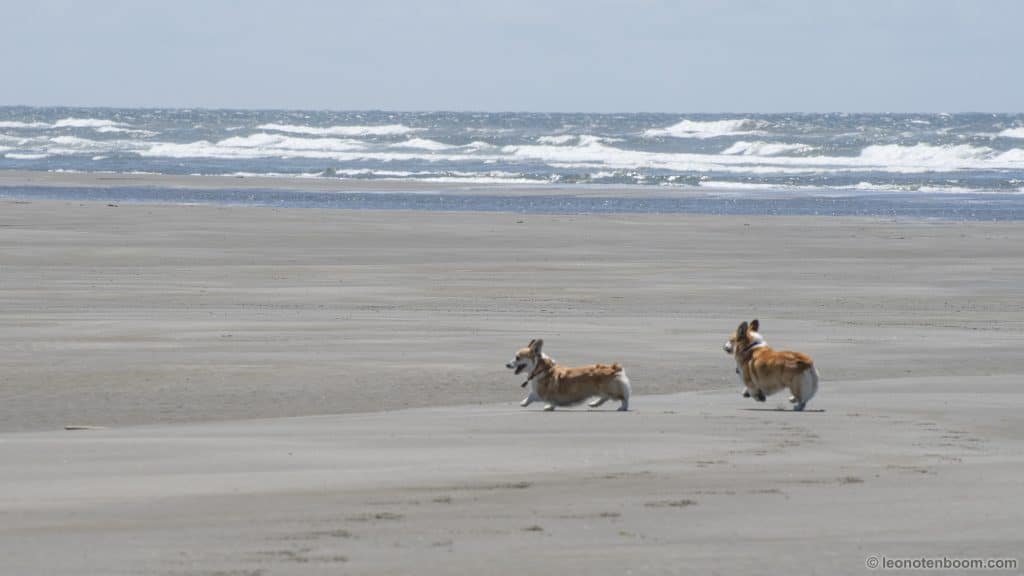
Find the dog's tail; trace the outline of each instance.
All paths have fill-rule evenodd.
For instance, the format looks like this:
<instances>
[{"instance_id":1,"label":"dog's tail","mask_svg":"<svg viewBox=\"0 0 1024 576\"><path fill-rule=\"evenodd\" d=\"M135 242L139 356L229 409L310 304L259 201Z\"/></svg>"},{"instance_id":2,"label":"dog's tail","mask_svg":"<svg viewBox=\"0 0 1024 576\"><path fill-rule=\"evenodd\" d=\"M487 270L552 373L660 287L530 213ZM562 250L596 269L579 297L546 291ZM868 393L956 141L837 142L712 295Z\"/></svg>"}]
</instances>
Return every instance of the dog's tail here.
<instances>
[{"instance_id":1,"label":"dog's tail","mask_svg":"<svg viewBox=\"0 0 1024 576\"><path fill-rule=\"evenodd\" d=\"M624 373L623 368L621 364L617 363L613 363L611 366L613 373Z\"/></svg>"},{"instance_id":2,"label":"dog's tail","mask_svg":"<svg viewBox=\"0 0 1024 576\"><path fill-rule=\"evenodd\" d=\"M623 368L618 364L613 365L616 369L615 381L618 383L619 390L618 391L621 402L619 409L621 411L625 411L629 409L629 403L631 395L631 383Z\"/></svg>"},{"instance_id":3,"label":"dog's tail","mask_svg":"<svg viewBox=\"0 0 1024 576\"><path fill-rule=\"evenodd\" d=\"M800 393L800 405L801 409L816 393L818 389L819 375L815 367L812 364L808 369L803 372L801 376Z\"/></svg>"}]
</instances>

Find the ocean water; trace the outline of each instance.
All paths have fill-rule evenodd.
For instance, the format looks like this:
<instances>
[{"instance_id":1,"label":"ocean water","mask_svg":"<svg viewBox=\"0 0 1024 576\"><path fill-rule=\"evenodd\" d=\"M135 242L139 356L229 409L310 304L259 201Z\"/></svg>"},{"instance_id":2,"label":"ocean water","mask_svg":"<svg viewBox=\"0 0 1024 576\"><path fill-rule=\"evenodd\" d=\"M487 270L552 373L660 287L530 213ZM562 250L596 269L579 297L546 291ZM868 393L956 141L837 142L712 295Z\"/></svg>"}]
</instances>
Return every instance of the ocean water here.
<instances>
[{"instance_id":1,"label":"ocean water","mask_svg":"<svg viewBox=\"0 0 1024 576\"><path fill-rule=\"evenodd\" d=\"M512 195L491 208L526 211L602 211L601 206L617 211L707 211L692 205L704 202L719 212L745 211L744 200L759 213L848 213L933 215L937 217L1019 219L1024 205L1024 114L607 114L461 113L103 109L0 107L0 169L55 171L227 175L279 175L355 181L394 180L462 185L491 184L572 187L614 187L615 198L542 202ZM344 195L226 191L220 196L195 192L191 201L288 205L345 205ZM431 209L432 199L410 200L402 194L386 194L364 202L376 205L395 201ZM689 191L687 202L655 199L665 187ZM145 193L167 202L169 192L136 190L130 199L146 199ZM48 195L100 194L50 189Z\"/></svg>"}]
</instances>

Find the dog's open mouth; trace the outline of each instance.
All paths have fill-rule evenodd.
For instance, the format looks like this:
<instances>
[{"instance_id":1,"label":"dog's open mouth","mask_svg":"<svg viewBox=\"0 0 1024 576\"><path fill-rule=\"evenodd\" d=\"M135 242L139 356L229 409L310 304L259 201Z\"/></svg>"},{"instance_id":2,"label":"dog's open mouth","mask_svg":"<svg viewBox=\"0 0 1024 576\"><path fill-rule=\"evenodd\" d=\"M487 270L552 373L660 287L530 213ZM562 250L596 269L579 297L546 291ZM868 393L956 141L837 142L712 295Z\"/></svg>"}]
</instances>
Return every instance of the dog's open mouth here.
<instances>
[{"instance_id":1,"label":"dog's open mouth","mask_svg":"<svg viewBox=\"0 0 1024 576\"><path fill-rule=\"evenodd\" d=\"M517 365L515 369L514 374L517 375L521 373L525 368L525 365Z\"/></svg>"}]
</instances>

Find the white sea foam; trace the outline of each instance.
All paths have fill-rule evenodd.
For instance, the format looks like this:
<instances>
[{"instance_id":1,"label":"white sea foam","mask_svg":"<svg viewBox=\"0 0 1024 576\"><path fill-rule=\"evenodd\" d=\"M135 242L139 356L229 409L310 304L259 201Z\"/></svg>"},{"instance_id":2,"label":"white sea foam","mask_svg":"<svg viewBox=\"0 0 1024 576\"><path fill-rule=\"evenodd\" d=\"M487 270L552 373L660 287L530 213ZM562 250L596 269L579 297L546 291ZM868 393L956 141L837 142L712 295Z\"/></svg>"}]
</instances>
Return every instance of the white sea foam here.
<instances>
[{"instance_id":1,"label":"white sea foam","mask_svg":"<svg viewBox=\"0 0 1024 576\"><path fill-rule=\"evenodd\" d=\"M331 158L337 153L361 150L365 148L365 144L357 140L330 138L301 138L274 134L259 133L246 136L231 137L214 143L204 140L187 143L173 143L163 142L155 143L137 153L144 157L197 158L203 157L224 159L241 158L286 157Z\"/></svg>"},{"instance_id":2,"label":"white sea foam","mask_svg":"<svg viewBox=\"0 0 1024 576\"><path fill-rule=\"evenodd\" d=\"M15 129L41 129L45 130L69 128L78 128L91 129L100 133L119 133L136 134L144 136L153 136L157 132L133 128L127 124L110 120L100 119L68 117L57 121L53 124L42 122L0 121L0 128Z\"/></svg>"},{"instance_id":3,"label":"white sea foam","mask_svg":"<svg viewBox=\"0 0 1024 576\"><path fill-rule=\"evenodd\" d=\"M63 135L44 139L41 143L37 140L33 147L38 148L52 155L61 156L87 154L93 155L126 152L135 152L149 145L145 142L134 140L97 140L67 135Z\"/></svg>"},{"instance_id":4,"label":"white sea foam","mask_svg":"<svg viewBox=\"0 0 1024 576\"><path fill-rule=\"evenodd\" d=\"M441 151L456 148L456 146L445 144L434 140L419 138L413 138L408 140L391 144L390 148L404 148L419 149L431 151Z\"/></svg>"},{"instance_id":5,"label":"white sea foam","mask_svg":"<svg viewBox=\"0 0 1024 576\"><path fill-rule=\"evenodd\" d=\"M991 148L972 146L967 144L938 146L920 143L912 146L894 145L872 145L863 149L858 158L865 163L873 166L930 169L953 169L979 167L983 164L994 160L994 152Z\"/></svg>"},{"instance_id":6,"label":"white sea foam","mask_svg":"<svg viewBox=\"0 0 1024 576\"><path fill-rule=\"evenodd\" d=\"M883 183L861 182L854 185L825 187L812 185L800 185L748 182L710 181L703 181L699 183L699 188L713 191L726 193L733 192L742 193L762 191L797 196L801 195L830 196L846 196L853 192L888 193L898 193L903 194L916 192L932 194L969 194L1002 193L998 191L986 191L953 185L940 186L936 185L914 185Z\"/></svg>"},{"instance_id":7,"label":"white sea foam","mask_svg":"<svg viewBox=\"0 0 1024 576\"><path fill-rule=\"evenodd\" d=\"M339 125L327 127L314 127L310 126L269 123L258 126L257 129L297 134L328 136L346 136L350 137L365 136L396 136L405 135L422 129L409 127L401 124L356 126L345 126Z\"/></svg>"},{"instance_id":8,"label":"white sea foam","mask_svg":"<svg viewBox=\"0 0 1024 576\"><path fill-rule=\"evenodd\" d=\"M1024 127L1016 127L1003 130L1004 131L999 132L998 136L1006 138L1024 138Z\"/></svg>"},{"instance_id":9,"label":"white sea foam","mask_svg":"<svg viewBox=\"0 0 1024 576\"><path fill-rule=\"evenodd\" d=\"M434 173L431 172L419 172L386 170L362 169L332 169L333 174L339 177L371 177L394 178L407 178L417 176L426 176Z\"/></svg>"},{"instance_id":10,"label":"white sea foam","mask_svg":"<svg viewBox=\"0 0 1024 576\"><path fill-rule=\"evenodd\" d=\"M57 136L49 139L50 142L61 145L68 146L88 147L105 146L104 142L73 136Z\"/></svg>"},{"instance_id":11,"label":"white sea foam","mask_svg":"<svg viewBox=\"0 0 1024 576\"><path fill-rule=\"evenodd\" d=\"M95 128L96 132L103 133L119 133L134 134L146 137L154 136L158 134L157 132L146 130L129 128L125 128L113 126L102 126Z\"/></svg>"},{"instance_id":12,"label":"white sea foam","mask_svg":"<svg viewBox=\"0 0 1024 576\"><path fill-rule=\"evenodd\" d=\"M14 160L32 160L45 159L51 155L44 153L21 153L9 152L4 155L6 158Z\"/></svg>"},{"instance_id":13,"label":"white sea foam","mask_svg":"<svg viewBox=\"0 0 1024 576\"><path fill-rule=\"evenodd\" d=\"M1024 170L1024 147L1005 150L967 144L949 145L918 144L911 146L888 144L867 146L858 155L844 156L810 155L815 150L807 145L775 143L757 140L736 142L721 153L652 152L621 147L606 137L587 135L573 136L575 143L559 140L546 140L549 144L510 145L499 147L480 141L458 146L423 138L411 138L398 142L292 135L285 133L259 132L254 134L233 136L217 141L202 140L182 143L132 139L94 139L64 134L51 137L20 138L0 135L0 143L9 148L5 153L31 154L107 156L116 154L135 153L142 157L241 159L278 158L286 159L299 158L328 160L340 163L365 161L468 164L494 164L493 168L515 171L523 164L545 164L550 167L594 174L604 172L613 174L609 178L632 172L629 177L639 178L649 171L752 174L822 174L855 172L912 173L970 170Z\"/></svg>"},{"instance_id":14,"label":"white sea foam","mask_svg":"<svg viewBox=\"0 0 1024 576\"><path fill-rule=\"evenodd\" d=\"M941 194L951 194L976 193L980 190L953 185L940 186L930 185L894 184L886 183L859 182L858 184L850 186L838 186L832 188L838 190L855 190L861 192L899 193L918 192Z\"/></svg>"},{"instance_id":15,"label":"white sea foam","mask_svg":"<svg viewBox=\"0 0 1024 576\"><path fill-rule=\"evenodd\" d=\"M622 142L622 139L609 137L584 134L578 136L580 146L588 146L594 144Z\"/></svg>"},{"instance_id":16,"label":"white sea foam","mask_svg":"<svg viewBox=\"0 0 1024 576\"><path fill-rule=\"evenodd\" d=\"M232 137L216 142L203 140L187 143L172 143L166 142L146 143L138 152L142 157L248 159L277 157L290 158L329 159L341 162L368 160L391 162L411 161L498 162L505 159L499 155L479 153L478 147L493 147L485 143L475 143L462 147L450 146L440 143L430 144L428 140L413 142L411 148L408 141L397 147L379 143L375 144L358 140L330 138L303 138L276 134L258 133L247 136Z\"/></svg>"},{"instance_id":17,"label":"white sea foam","mask_svg":"<svg viewBox=\"0 0 1024 576\"><path fill-rule=\"evenodd\" d=\"M500 171L476 172L450 171L437 172L425 171L407 171L364 169L332 169L326 176L323 172L313 173L273 173L237 172L226 175L237 177L282 177L310 179L315 178L334 177L345 180L354 178L395 181L406 180L425 182L469 184L535 184L548 182L548 180L527 177L519 173ZM436 193L431 190L425 190L421 193Z\"/></svg>"},{"instance_id":18,"label":"white sea foam","mask_svg":"<svg viewBox=\"0 0 1024 576\"><path fill-rule=\"evenodd\" d=\"M622 149L592 141L584 146L543 146L539 145L505 146L501 152L520 158L544 162L556 168L623 169L659 169L675 171L701 172L723 170L732 172L757 174L790 173L794 174L869 171L908 173L970 169L1024 169L1024 152L1016 149L998 154L990 148L965 145L951 145L939 146L920 144L914 146L884 145L867 146L858 156L809 156L805 157L725 155L682 153L664 153Z\"/></svg>"},{"instance_id":19,"label":"white sea foam","mask_svg":"<svg viewBox=\"0 0 1024 576\"><path fill-rule=\"evenodd\" d=\"M364 149L366 144L358 140L331 138L301 138L261 133L246 136L231 137L220 141L216 145L227 148L266 149L271 150L299 150L322 151L348 151Z\"/></svg>"},{"instance_id":20,"label":"white sea foam","mask_svg":"<svg viewBox=\"0 0 1024 576\"><path fill-rule=\"evenodd\" d=\"M720 190L775 190L790 189L795 187L784 185L768 183L735 182L725 181L706 180L699 182L698 186L703 189Z\"/></svg>"},{"instance_id":21,"label":"white sea foam","mask_svg":"<svg viewBox=\"0 0 1024 576\"><path fill-rule=\"evenodd\" d=\"M552 180L541 180L522 177L518 178L487 176L438 176L440 177L425 178L424 180L431 182L459 184L535 184L552 182Z\"/></svg>"},{"instance_id":22,"label":"white sea foam","mask_svg":"<svg viewBox=\"0 0 1024 576\"><path fill-rule=\"evenodd\" d=\"M39 122L6 121L0 121L0 128L17 129L32 129L49 128L53 125L47 123Z\"/></svg>"},{"instance_id":23,"label":"white sea foam","mask_svg":"<svg viewBox=\"0 0 1024 576\"><path fill-rule=\"evenodd\" d=\"M654 128L643 131L644 137L659 137L694 138L700 139L735 135L756 134L762 124L754 120L744 118L736 119L712 121L705 121L683 120L673 125L663 128Z\"/></svg>"},{"instance_id":24,"label":"white sea foam","mask_svg":"<svg viewBox=\"0 0 1024 576\"><path fill-rule=\"evenodd\" d=\"M53 125L54 128L85 128L100 129L121 128L129 125L122 123L103 119L81 118L69 117L57 121Z\"/></svg>"},{"instance_id":25,"label":"white sea foam","mask_svg":"<svg viewBox=\"0 0 1024 576\"><path fill-rule=\"evenodd\" d=\"M1024 149L1016 148L1001 153L996 156L996 159L1000 162L1010 166L1007 167L1018 167L1016 168L1024 167Z\"/></svg>"},{"instance_id":26,"label":"white sea foam","mask_svg":"<svg viewBox=\"0 0 1024 576\"><path fill-rule=\"evenodd\" d=\"M578 138L574 135L564 134L562 135L541 136L536 139L538 144L557 145L564 145L574 141Z\"/></svg>"},{"instance_id":27,"label":"white sea foam","mask_svg":"<svg viewBox=\"0 0 1024 576\"><path fill-rule=\"evenodd\" d=\"M462 148L468 151L492 151L497 149L497 146L494 145L487 142L479 141L473 141L461 147Z\"/></svg>"},{"instance_id":28,"label":"white sea foam","mask_svg":"<svg viewBox=\"0 0 1024 576\"><path fill-rule=\"evenodd\" d=\"M814 149L812 147L804 144L797 144L775 143L760 141L737 141L721 153L728 155L765 156L775 156L798 153L805 153Z\"/></svg>"}]
</instances>

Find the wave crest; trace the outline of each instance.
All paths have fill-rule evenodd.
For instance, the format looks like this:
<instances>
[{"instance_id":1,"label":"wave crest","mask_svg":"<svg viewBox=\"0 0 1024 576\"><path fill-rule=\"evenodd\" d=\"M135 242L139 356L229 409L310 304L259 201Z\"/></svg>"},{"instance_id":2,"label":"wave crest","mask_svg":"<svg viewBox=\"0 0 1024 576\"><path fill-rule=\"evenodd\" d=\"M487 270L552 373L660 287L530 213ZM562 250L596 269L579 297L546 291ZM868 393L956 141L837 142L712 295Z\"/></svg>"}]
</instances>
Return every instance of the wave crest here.
<instances>
[{"instance_id":1,"label":"wave crest","mask_svg":"<svg viewBox=\"0 0 1024 576\"><path fill-rule=\"evenodd\" d=\"M721 153L727 155L762 156L774 156L803 153L813 150L813 147L805 144L797 144L775 143L760 141L737 141Z\"/></svg>"},{"instance_id":2,"label":"wave crest","mask_svg":"<svg viewBox=\"0 0 1024 576\"><path fill-rule=\"evenodd\" d=\"M684 120L664 128L654 128L643 131L644 137L661 137L692 138L701 139L735 135L756 134L758 129L762 128L761 123L751 119L744 118L712 121L704 121Z\"/></svg>"},{"instance_id":3,"label":"wave crest","mask_svg":"<svg viewBox=\"0 0 1024 576\"><path fill-rule=\"evenodd\" d=\"M401 124L379 125L352 125L348 126L338 125L327 127L314 127L302 125L294 125L270 123L259 125L256 129L296 134L327 136L347 136L351 137L362 136L396 136L405 135L422 130Z\"/></svg>"},{"instance_id":4,"label":"wave crest","mask_svg":"<svg viewBox=\"0 0 1024 576\"><path fill-rule=\"evenodd\" d=\"M50 128L50 124L42 122L5 121L0 121L0 128L11 129L27 129Z\"/></svg>"},{"instance_id":5,"label":"wave crest","mask_svg":"<svg viewBox=\"0 0 1024 576\"><path fill-rule=\"evenodd\" d=\"M53 125L54 128L88 128L97 129L98 131L121 128L129 125L111 120L84 118L68 117L57 121Z\"/></svg>"}]
</instances>

